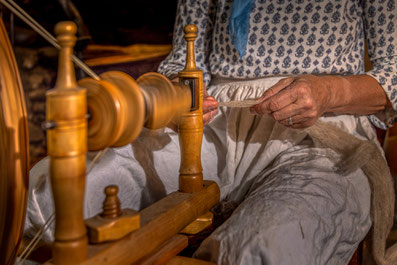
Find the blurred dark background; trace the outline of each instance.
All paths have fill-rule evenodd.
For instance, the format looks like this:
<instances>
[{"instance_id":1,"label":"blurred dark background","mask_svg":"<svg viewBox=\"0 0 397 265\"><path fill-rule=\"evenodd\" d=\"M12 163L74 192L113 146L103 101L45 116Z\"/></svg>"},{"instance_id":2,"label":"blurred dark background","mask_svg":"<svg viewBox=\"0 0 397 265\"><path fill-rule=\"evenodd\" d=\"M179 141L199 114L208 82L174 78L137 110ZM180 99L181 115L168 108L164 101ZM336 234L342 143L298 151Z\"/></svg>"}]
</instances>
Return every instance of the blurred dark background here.
<instances>
[{"instance_id":1,"label":"blurred dark background","mask_svg":"<svg viewBox=\"0 0 397 265\"><path fill-rule=\"evenodd\" d=\"M107 58L111 55L126 56L123 47L135 46L141 44L149 44L156 50L158 46L170 46L172 42L172 34L177 4L177 0L113 0L109 1L99 0L95 1L81 0L13 0L20 6L32 17L53 35L54 27L59 21L72 20L78 25L78 41L75 47L75 52L82 60ZM57 72L58 51L16 16L12 16L9 10L0 4L0 14L7 29L12 43L23 85L28 113L31 166L46 155L46 135L41 125L45 119L45 92L54 86ZM123 71L135 78L147 72L156 71L159 64L166 56L167 51L159 56L150 56L143 59L117 62L113 58L105 60L103 64L90 66L98 74L105 71L114 70ZM76 67L76 75L77 79L85 77L84 73ZM117 47L110 51L101 47L111 47ZM117 46L123 46L119 50Z\"/></svg>"},{"instance_id":2,"label":"blurred dark background","mask_svg":"<svg viewBox=\"0 0 397 265\"><path fill-rule=\"evenodd\" d=\"M97 44L130 45L135 43L158 44L162 44L171 43L172 37L172 32L176 10L177 0L113 0L109 1L99 0L95 1L81 0L19 0L15 1L51 33L56 23L60 21L73 19L77 22L73 8L75 7L80 15L88 33L92 38L92 42ZM40 45L42 40L30 36L29 43L24 43L31 45ZM29 28L20 20L16 17L14 21L16 27ZM3 6L4 19L7 24L8 13Z\"/></svg>"}]
</instances>

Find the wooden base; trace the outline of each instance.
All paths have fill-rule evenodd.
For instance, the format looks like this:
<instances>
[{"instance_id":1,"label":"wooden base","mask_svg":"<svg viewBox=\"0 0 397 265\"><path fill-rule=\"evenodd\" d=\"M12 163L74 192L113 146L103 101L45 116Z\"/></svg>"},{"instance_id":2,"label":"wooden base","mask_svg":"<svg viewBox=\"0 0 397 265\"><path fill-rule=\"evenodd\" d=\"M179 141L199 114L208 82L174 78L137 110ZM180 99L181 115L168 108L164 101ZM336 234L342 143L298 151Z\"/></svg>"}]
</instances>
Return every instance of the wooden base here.
<instances>
[{"instance_id":1,"label":"wooden base","mask_svg":"<svg viewBox=\"0 0 397 265\"><path fill-rule=\"evenodd\" d=\"M219 201L220 195L220 191L218 185L212 181L204 181L204 185L200 192L190 193L175 192L171 194L140 212L141 222L141 229L133 232L121 239L115 242L92 245L88 245L89 257L83 264L87 265L128 264L134 264L154 251L167 241L200 216L207 212ZM53 263L46 263L48 265Z\"/></svg>"}]
</instances>

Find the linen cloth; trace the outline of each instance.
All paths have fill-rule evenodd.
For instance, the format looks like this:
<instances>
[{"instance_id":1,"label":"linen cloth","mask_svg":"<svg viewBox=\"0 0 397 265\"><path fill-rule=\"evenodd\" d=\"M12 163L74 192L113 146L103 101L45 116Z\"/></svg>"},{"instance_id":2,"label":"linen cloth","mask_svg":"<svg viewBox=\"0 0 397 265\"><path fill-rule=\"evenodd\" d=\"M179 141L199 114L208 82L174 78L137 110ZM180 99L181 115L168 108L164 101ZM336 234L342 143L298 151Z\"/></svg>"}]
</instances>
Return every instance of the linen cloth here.
<instances>
[{"instance_id":1,"label":"linen cloth","mask_svg":"<svg viewBox=\"0 0 397 265\"><path fill-rule=\"evenodd\" d=\"M306 133L298 133L273 121L269 116L252 116L247 108L223 108L214 119L204 130L202 153L202 162L205 179L215 180L221 188L221 200L241 203L229 220L215 231L204 243L196 253L198 257L216 261L221 264L347 264L355 249L371 227L370 202L371 192L367 178L360 168L343 177L338 173L336 165L342 157L339 153L318 144ZM142 209L171 192L177 190L180 153L177 134L169 129L155 131L144 131L135 142L124 147L110 149L95 166L87 177L84 216L88 217L100 213L104 196L102 192L106 185L115 184L119 186L119 195L123 208ZM31 172L28 210L25 229L27 235L38 229L53 212L53 206L48 175L48 158L35 165ZM218 101L242 100L258 98L268 88L282 77L227 83L222 79L214 80L210 90ZM369 120L364 116L341 115L321 118L361 139L376 142L376 136ZM52 240L52 230L45 233L45 240Z\"/></svg>"}]
</instances>

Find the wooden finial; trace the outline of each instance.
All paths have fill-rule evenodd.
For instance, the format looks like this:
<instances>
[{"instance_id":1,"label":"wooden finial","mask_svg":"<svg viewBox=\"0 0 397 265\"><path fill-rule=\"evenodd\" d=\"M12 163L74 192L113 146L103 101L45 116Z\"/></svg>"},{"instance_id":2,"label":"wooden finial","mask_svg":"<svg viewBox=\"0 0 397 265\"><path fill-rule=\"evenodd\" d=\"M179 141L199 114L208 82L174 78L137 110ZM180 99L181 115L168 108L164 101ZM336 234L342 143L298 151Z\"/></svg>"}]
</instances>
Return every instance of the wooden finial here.
<instances>
[{"instance_id":1,"label":"wooden finial","mask_svg":"<svg viewBox=\"0 0 397 265\"><path fill-rule=\"evenodd\" d=\"M194 42L197 36L197 27L194 25L185 25L184 30L185 35L184 37L187 43L187 44L186 65L184 71L190 71L197 70L196 67L194 51Z\"/></svg>"},{"instance_id":2,"label":"wooden finial","mask_svg":"<svg viewBox=\"0 0 397 265\"><path fill-rule=\"evenodd\" d=\"M117 195L118 193L118 187L114 185L110 185L105 188L106 197L103 204L103 212L100 214L86 220L86 225L88 229L88 234L90 243L98 243L116 240L121 238L131 232L140 228L140 214L134 210L128 209L120 210L120 201Z\"/></svg>"},{"instance_id":3,"label":"wooden finial","mask_svg":"<svg viewBox=\"0 0 397 265\"><path fill-rule=\"evenodd\" d=\"M115 218L121 215L120 202L120 201L117 195L118 193L118 187L114 185L110 185L112 186L107 186L105 189L106 198L103 204L103 210L102 217L107 218Z\"/></svg>"},{"instance_id":4,"label":"wooden finial","mask_svg":"<svg viewBox=\"0 0 397 265\"><path fill-rule=\"evenodd\" d=\"M72 62L71 57L73 54L73 48L77 39L75 35L77 31L77 26L72 22L67 21L63 22L59 22L55 27L55 33L57 37L58 42L60 46L60 52L58 66L58 75L55 87L63 89L73 88L77 87L77 85L75 77L74 66Z\"/></svg>"}]
</instances>

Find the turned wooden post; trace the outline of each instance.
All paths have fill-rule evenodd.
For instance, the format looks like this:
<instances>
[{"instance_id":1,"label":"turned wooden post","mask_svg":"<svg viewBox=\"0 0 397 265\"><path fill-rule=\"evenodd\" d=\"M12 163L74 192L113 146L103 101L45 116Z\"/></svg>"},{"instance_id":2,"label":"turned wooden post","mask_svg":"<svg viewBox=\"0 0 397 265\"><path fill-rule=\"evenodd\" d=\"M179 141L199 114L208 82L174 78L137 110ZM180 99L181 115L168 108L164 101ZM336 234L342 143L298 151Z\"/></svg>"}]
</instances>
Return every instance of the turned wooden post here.
<instances>
[{"instance_id":1,"label":"turned wooden post","mask_svg":"<svg viewBox=\"0 0 397 265\"><path fill-rule=\"evenodd\" d=\"M55 264L76 264L85 260L87 256L87 239L85 225L83 219L83 202L85 183L85 171L87 143L87 126L86 115L87 111L86 100L86 90L78 87L75 79L74 68L71 57L76 39L76 25L71 22L61 22L56 25L55 30L60 47L58 75L55 88L46 93L46 119L48 123L53 124L53 128L47 131L47 137L48 153L50 157L50 165L51 183L56 212L55 227L55 241L53 245L53 260Z\"/></svg>"},{"instance_id":2,"label":"turned wooden post","mask_svg":"<svg viewBox=\"0 0 397 265\"><path fill-rule=\"evenodd\" d=\"M183 115L182 115L179 126L179 138L181 153L181 162L179 180L179 191L188 193L200 191L203 186L203 180L201 160L201 150L203 131L203 113L202 109L203 97L203 75L202 71L196 68L194 53L194 41L197 36L197 27L194 25L187 25L184 29L187 45L186 64L184 70L178 74L180 82L185 85L190 86L192 94L192 102L191 111Z\"/></svg>"}]
</instances>

